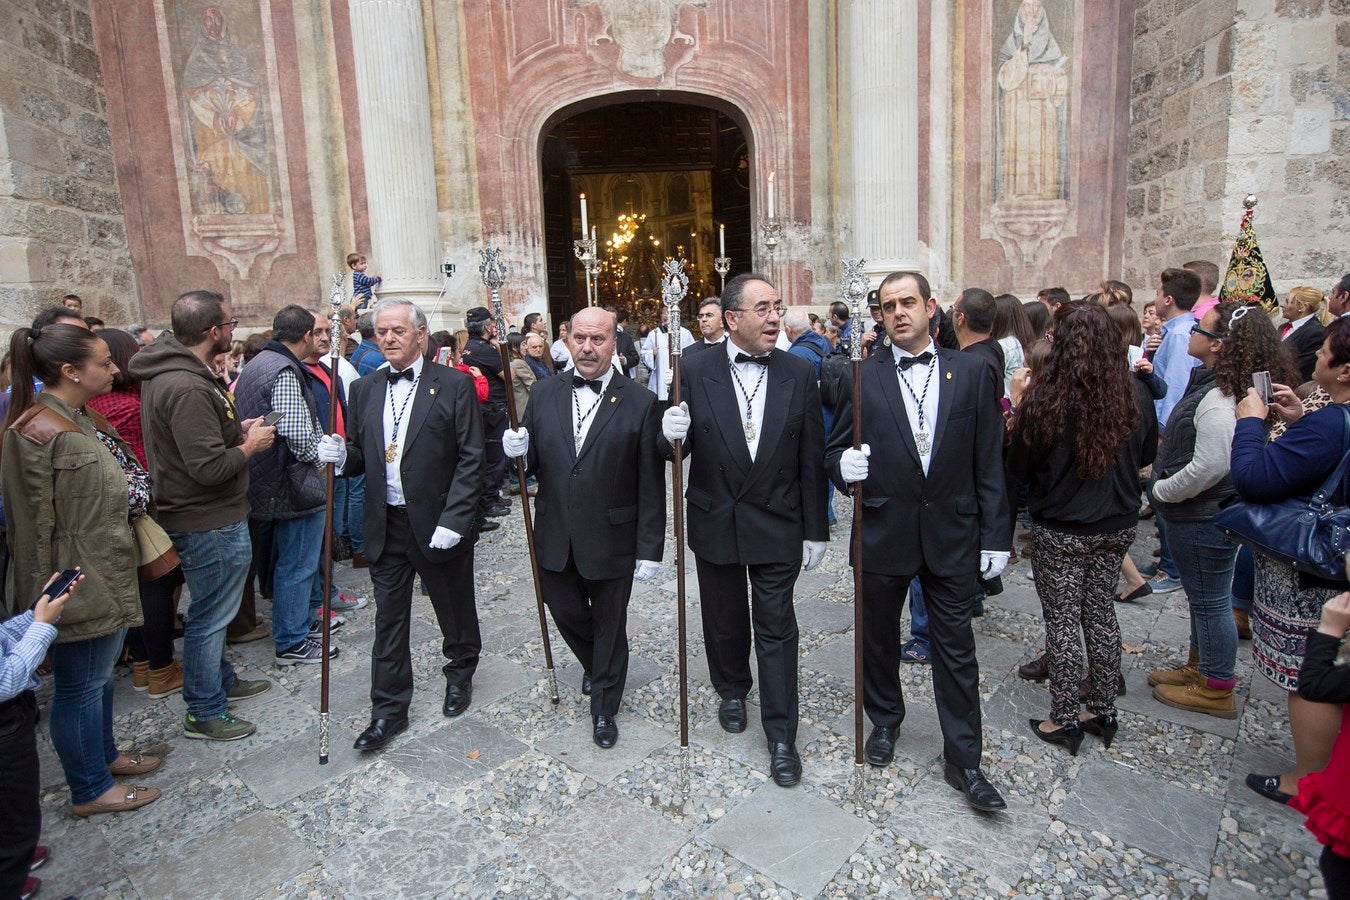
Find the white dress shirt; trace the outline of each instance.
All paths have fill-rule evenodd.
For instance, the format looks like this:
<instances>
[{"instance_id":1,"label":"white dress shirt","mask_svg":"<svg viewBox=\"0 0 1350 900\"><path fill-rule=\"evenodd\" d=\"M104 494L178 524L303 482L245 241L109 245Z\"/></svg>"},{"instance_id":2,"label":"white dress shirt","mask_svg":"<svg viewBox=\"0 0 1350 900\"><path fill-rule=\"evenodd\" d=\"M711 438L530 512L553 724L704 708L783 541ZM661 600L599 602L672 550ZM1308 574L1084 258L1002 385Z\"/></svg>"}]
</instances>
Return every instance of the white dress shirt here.
<instances>
[{"instance_id":1,"label":"white dress shirt","mask_svg":"<svg viewBox=\"0 0 1350 900\"><path fill-rule=\"evenodd\" d=\"M423 357L419 354L410 367L413 373L413 381L402 379L388 386L384 406L382 432L385 436L385 442L379 452L384 453L390 440L396 441L396 455L392 462L386 461L386 503L391 506L407 506L401 476L401 460L405 450L408 427L415 401L410 396L423 371ZM401 410L401 417L396 429L394 422L395 410ZM387 363L378 369L383 373L395 370Z\"/></svg>"},{"instance_id":2,"label":"white dress shirt","mask_svg":"<svg viewBox=\"0 0 1350 900\"><path fill-rule=\"evenodd\" d=\"M732 376L733 390L743 431L747 421L747 395L749 399L750 414L749 419L754 424L754 438L747 440L747 447L752 463L756 458L759 441L764 425L765 400L768 389L769 367L751 362L736 363L736 355L747 352L728 338L725 343Z\"/></svg>"},{"instance_id":3,"label":"white dress shirt","mask_svg":"<svg viewBox=\"0 0 1350 900\"><path fill-rule=\"evenodd\" d=\"M1287 340L1303 326L1313 318L1313 313L1291 321L1289 330L1283 334L1282 339Z\"/></svg>"},{"instance_id":4,"label":"white dress shirt","mask_svg":"<svg viewBox=\"0 0 1350 900\"><path fill-rule=\"evenodd\" d=\"M602 382L601 394L597 394L587 386L573 387L572 414L573 434L578 450L583 446L590 429L599 413L599 406L610 400L605 396L615 370L612 365L598 380ZM573 370L573 377L581 377L579 373ZM580 412L581 420L578 424L578 408Z\"/></svg>"},{"instance_id":5,"label":"white dress shirt","mask_svg":"<svg viewBox=\"0 0 1350 900\"><path fill-rule=\"evenodd\" d=\"M920 453L920 462L926 476L929 472L932 448L935 439L939 403L938 399L941 386L941 376L935 345L930 341L929 345L918 354L912 354L893 344L892 349L897 368L896 375L900 382L899 386L912 434L917 435L920 430L917 398L923 398L924 427L929 435L928 453ZM930 352L934 355L930 364L915 364L902 375L898 371L898 363L902 358L922 355L923 352ZM926 397L924 387L927 381L928 387Z\"/></svg>"}]
</instances>

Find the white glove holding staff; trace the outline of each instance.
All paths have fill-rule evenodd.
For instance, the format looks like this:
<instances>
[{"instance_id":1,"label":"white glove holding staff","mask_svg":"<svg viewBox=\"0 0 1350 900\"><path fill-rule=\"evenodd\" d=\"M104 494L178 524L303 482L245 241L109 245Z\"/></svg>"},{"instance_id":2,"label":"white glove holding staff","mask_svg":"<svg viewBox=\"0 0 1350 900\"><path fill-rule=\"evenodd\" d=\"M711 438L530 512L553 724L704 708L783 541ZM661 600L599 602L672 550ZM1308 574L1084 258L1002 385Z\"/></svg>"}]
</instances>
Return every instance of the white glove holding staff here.
<instances>
[{"instance_id":1,"label":"white glove holding staff","mask_svg":"<svg viewBox=\"0 0 1350 900\"><path fill-rule=\"evenodd\" d=\"M840 472L844 481L851 484L864 481L868 478L869 468L870 446L864 443L859 449L848 448L843 451L840 460Z\"/></svg>"},{"instance_id":2,"label":"white glove holding staff","mask_svg":"<svg viewBox=\"0 0 1350 900\"><path fill-rule=\"evenodd\" d=\"M678 440L682 440L687 436L690 426L691 420L688 410L687 403L682 402L678 407L669 407L662 416L662 433L666 440L672 444Z\"/></svg>"},{"instance_id":3,"label":"white glove holding staff","mask_svg":"<svg viewBox=\"0 0 1350 900\"><path fill-rule=\"evenodd\" d=\"M1010 552L1002 551L993 551L981 550L980 555L980 577L985 580L990 580L1000 575L1005 569L1010 559Z\"/></svg>"},{"instance_id":4,"label":"white glove holding staff","mask_svg":"<svg viewBox=\"0 0 1350 900\"><path fill-rule=\"evenodd\" d=\"M508 429L503 434L502 443L504 455L509 458L516 459L524 456L528 453L529 435L527 428L522 427L517 429Z\"/></svg>"}]
</instances>

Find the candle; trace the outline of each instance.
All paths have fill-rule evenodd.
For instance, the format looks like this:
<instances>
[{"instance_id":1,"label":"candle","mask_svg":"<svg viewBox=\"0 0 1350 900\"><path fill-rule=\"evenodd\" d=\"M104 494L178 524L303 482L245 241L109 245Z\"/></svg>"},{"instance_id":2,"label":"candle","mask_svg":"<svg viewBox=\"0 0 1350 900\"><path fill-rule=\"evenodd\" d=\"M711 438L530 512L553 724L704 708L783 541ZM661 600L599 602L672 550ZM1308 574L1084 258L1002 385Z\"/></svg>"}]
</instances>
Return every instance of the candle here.
<instances>
[{"instance_id":1,"label":"candle","mask_svg":"<svg viewBox=\"0 0 1350 900\"><path fill-rule=\"evenodd\" d=\"M776 209L774 184L775 178L775 172L770 172L768 178L767 211L767 218L771 220L775 218Z\"/></svg>"},{"instance_id":2,"label":"candle","mask_svg":"<svg viewBox=\"0 0 1350 900\"><path fill-rule=\"evenodd\" d=\"M725 224L723 223L719 225L719 256L726 257L725 242Z\"/></svg>"},{"instance_id":3,"label":"candle","mask_svg":"<svg viewBox=\"0 0 1350 900\"><path fill-rule=\"evenodd\" d=\"M593 243L596 239L596 227L591 225L590 232L590 239Z\"/></svg>"},{"instance_id":4,"label":"candle","mask_svg":"<svg viewBox=\"0 0 1350 900\"><path fill-rule=\"evenodd\" d=\"M585 193L580 193L581 229L584 237L588 229L588 218L586 197Z\"/></svg>"}]
</instances>

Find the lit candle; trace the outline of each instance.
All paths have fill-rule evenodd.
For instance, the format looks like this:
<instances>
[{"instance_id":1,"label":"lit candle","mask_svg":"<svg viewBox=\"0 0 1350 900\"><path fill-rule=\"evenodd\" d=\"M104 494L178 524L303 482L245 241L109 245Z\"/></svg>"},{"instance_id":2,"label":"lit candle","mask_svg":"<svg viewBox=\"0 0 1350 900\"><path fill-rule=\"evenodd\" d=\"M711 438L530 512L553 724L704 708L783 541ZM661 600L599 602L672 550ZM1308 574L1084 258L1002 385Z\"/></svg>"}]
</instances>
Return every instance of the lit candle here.
<instances>
[{"instance_id":1,"label":"lit candle","mask_svg":"<svg viewBox=\"0 0 1350 900\"><path fill-rule=\"evenodd\" d=\"M596 227L591 225L590 232L590 239L593 243L596 239Z\"/></svg>"},{"instance_id":2,"label":"lit candle","mask_svg":"<svg viewBox=\"0 0 1350 900\"><path fill-rule=\"evenodd\" d=\"M768 179L767 210L767 218L771 220L775 218L776 209L774 184L775 178L775 172L770 172ZM584 202L583 204L583 218L584 216Z\"/></svg>"},{"instance_id":3,"label":"lit candle","mask_svg":"<svg viewBox=\"0 0 1350 900\"><path fill-rule=\"evenodd\" d=\"M726 257L725 242L725 225L723 223L719 225L719 256Z\"/></svg>"},{"instance_id":4,"label":"lit candle","mask_svg":"<svg viewBox=\"0 0 1350 900\"><path fill-rule=\"evenodd\" d=\"M584 237L588 229L588 224L587 203L585 193L580 193L581 228Z\"/></svg>"}]
</instances>

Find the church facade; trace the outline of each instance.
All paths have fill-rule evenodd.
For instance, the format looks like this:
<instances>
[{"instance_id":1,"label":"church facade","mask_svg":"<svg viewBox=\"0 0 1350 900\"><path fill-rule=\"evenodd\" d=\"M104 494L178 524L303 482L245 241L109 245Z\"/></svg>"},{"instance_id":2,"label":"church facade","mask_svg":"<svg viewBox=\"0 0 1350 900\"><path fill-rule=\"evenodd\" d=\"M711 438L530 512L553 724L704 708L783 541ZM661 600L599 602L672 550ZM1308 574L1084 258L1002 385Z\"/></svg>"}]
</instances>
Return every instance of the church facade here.
<instances>
[{"instance_id":1,"label":"church facade","mask_svg":"<svg viewBox=\"0 0 1350 900\"><path fill-rule=\"evenodd\" d=\"M452 328L485 297L476 250L501 247L509 270L502 297L517 316L535 310L559 318L595 296L641 311L654 309L654 269L665 256L685 257L699 294L717 293L719 257L728 275L759 270L775 280L789 305L820 305L838 298L841 259L860 255L875 276L901 267L925 271L944 300L968 285L1030 298L1052 284L1079 294L1115 277L1150 295L1159 269L1195 258L1225 264L1247 193L1258 194L1257 229L1278 289L1306 282L1325 288L1344 270L1350 186L1350 8L1345 0L522 0L13 0L0 11L0 195L0 327L11 327L70 291L107 322L165 324L175 295L200 286L224 292L245 324L262 325L286 302L320 303L351 250L367 255L383 296L410 296ZM589 287L573 247L597 227L597 281Z\"/></svg>"}]
</instances>

